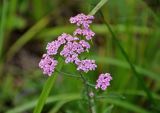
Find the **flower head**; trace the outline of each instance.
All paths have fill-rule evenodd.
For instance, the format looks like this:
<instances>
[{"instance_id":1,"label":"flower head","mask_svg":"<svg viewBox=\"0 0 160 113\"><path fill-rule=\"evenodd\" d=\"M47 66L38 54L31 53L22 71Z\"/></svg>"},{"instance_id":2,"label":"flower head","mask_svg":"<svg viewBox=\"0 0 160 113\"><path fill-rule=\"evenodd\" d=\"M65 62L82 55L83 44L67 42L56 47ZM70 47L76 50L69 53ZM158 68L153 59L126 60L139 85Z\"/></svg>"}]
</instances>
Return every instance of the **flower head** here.
<instances>
[{"instance_id":1,"label":"flower head","mask_svg":"<svg viewBox=\"0 0 160 113\"><path fill-rule=\"evenodd\" d=\"M70 42L72 41L67 42L65 46L64 45L62 52L61 50L60 55L65 57L65 61L66 63L73 62L78 59L78 55L83 52L85 51L89 51L88 50L90 47L89 43L83 40L78 41L80 42L74 41Z\"/></svg>"},{"instance_id":2,"label":"flower head","mask_svg":"<svg viewBox=\"0 0 160 113\"><path fill-rule=\"evenodd\" d=\"M77 67L78 65L77 70L81 70L87 73L88 71L95 70L97 66L95 63L95 60L89 60L85 59L87 60L82 60L77 63Z\"/></svg>"},{"instance_id":3,"label":"flower head","mask_svg":"<svg viewBox=\"0 0 160 113\"><path fill-rule=\"evenodd\" d=\"M96 80L97 83L95 88L97 89L100 88L103 90L107 90L106 89L110 84L110 80L111 82L112 78L109 73L104 73L106 74L100 74L100 75L97 81Z\"/></svg>"},{"instance_id":4,"label":"flower head","mask_svg":"<svg viewBox=\"0 0 160 113\"><path fill-rule=\"evenodd\" d=\"M63 33L55 40L49 43L48 43L46 48L47 50L47 54L44 54L39 64L39 67L44 70L43 71L44 74L48 74L50 76L54 70L54 69L58 62L49 56L53 56L56 55L59 51L59 49L62 45L63 47L64 48L60 51L60 55L64 57L65 59L65 63L75 63L77 66L77 70L80 70L86 72L93 70L97 67L94 60L91 60L87 59L81 60L78 58L80 54L86 51L90 48L90 45L86 40L90 40L95 34L91 29L90 31L89 26L92 22L94 18L93 16L89 15L84 15L82 13L70 18L70 23L76 24L79 28L78 28L74 31L73 36L69 34L65 33ZM79 35L83 36L87 39L85 40L81 40L83 39L78 38Z\"/></svg>"},{"instance_id":5,"label":"flower head","mask_svg":"<svg viewBox=\"0 0 160 113\"><path fill-rule=\"evenodd\" d=\"M75 16L70 18L70 23L76 24L78 26L82 25L84 28L88 28L89 26L90 23L91 25L93 18L94 20L94 16L89 15L85 15L82 13L80 14L79 14Z\"/></svg>"},{"instance_id":6,"label":"flower head","mask_svg":"<svg viewBox=\"0 0 160 113\"><path fill-rule=\"evenodd\" d=\"M39 66L43 71L43 73L48 75L51 76L51 75L54 71L56 64L57 66L58 61L53 59L54 58L52 58L47 54L43 54L41 61L39 62Z\"/></svg>"}]
</instances>

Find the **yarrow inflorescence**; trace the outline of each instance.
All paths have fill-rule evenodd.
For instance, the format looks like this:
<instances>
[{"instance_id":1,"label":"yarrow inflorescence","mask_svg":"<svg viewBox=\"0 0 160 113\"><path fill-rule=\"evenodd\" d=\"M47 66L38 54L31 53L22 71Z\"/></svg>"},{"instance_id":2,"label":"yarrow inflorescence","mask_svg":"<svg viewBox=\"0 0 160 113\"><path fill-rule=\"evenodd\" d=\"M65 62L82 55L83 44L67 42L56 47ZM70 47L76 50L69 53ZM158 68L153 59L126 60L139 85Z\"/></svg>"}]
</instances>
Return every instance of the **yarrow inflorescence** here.
<instances>
[{"instance_id":1,"label":"yarrow inflorescence","mask_svg":"<svg viewBox=\"0 0 160 113\"><path fill-rule=\"evenodd\" d=\"M97 83L95 88L97 89L100 88L103 90L107 90L106 89L110 84L110 80L111 82L112 78L109 73L104 73L106 74L100 74L98 80L96 81Z\"/></svg>"},{"instance_id":2,"label":"yarrow inflorescence","mask_svg":"<svg viewBox=\"0 0 160 113\"><path fill-rule=\"evenodd\" d=\"M43 54L41 61L39 62L39 66L42 70L43 68L43 73L48 75L51 76L51 75L54 71L56 64L57 66L58 61L53 59L54 58L52 58L47 54Z\"/></svg>"},{"instance_id":3,"label":"yarrow inflorescence","mask_svg":"<svg viewBox=\"0 0 160 113\"><path fill-rule=\"evenodd\" d=\"M43 73L48 75L51 76L51 75L54 71L56 66L58 63L58 61L54 59L54 56L58 54L58 53L63 57L65 58L65 63L73 63L77 66L77 70L82 71L87 73L89 71L95 70L97 67L96 63L95 65L95 60L85 59L80 60L80 54L84 52L88 52L90 48L90 45L88 41L92 39L92 38L95 34L90 28L90 24L91 24L94 18L94 16L88 15L82 13L70 18L70 22L71 24L75 24L77 25L77 29L73 32L73 35L67 34L68 33L63 33L57 38L58 39L48 43L46 47L47 52L42 57L41 61L39 62L39 66L43 71ZM103 87L102 90L106 89L105 88L105 85L101 86L100 81L96 88Z\"/></svg>"}]
</instances>

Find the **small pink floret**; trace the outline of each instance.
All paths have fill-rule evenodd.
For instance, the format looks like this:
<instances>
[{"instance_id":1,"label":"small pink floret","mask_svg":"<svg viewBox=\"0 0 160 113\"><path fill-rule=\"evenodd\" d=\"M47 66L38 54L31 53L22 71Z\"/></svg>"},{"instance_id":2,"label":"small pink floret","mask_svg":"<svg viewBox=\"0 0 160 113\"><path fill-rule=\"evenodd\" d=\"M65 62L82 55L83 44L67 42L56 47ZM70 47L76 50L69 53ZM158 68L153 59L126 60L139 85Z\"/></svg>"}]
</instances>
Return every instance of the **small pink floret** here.
<instances>
[{"instance_id":1,"label":"small pink floret","mask_svg":"<svg viewBox=\"0 0 160 113\"><path fill-rule=\"evenodd\" d=\"M103 90L106 90L109 85L110 85L110 80L111 82L112 78L109 73L104 73L106 74L100 74L99 77L96 82L97 82L96 87L94 88L98 89L99 88Z\"/></svg>"}]
</instances>

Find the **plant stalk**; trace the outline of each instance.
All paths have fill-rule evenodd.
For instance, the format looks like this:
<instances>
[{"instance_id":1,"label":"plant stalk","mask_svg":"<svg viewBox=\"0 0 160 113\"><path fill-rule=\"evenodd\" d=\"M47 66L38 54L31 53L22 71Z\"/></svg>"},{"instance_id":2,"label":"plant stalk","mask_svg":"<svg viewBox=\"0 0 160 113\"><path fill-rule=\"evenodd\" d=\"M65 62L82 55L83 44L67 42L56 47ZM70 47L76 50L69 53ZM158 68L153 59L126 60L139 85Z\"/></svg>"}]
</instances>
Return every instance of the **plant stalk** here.
<instances>
[{"instance_id":1,"label":"plant stalk","mask_svg":"<svg viewBox=\"0 0 160 113\"><path fill-rule=\"evenodd\" d=\"M87 99L89 106L88 105L90 113L96 113L96 111L94 103L94 97L93 99L90 95L90 92L88 82L82 74L81 72L80 74L81 78L82 78L85 89L85 90L87 94L85 95L87 95Z\"/></svg>"}]
</instances>

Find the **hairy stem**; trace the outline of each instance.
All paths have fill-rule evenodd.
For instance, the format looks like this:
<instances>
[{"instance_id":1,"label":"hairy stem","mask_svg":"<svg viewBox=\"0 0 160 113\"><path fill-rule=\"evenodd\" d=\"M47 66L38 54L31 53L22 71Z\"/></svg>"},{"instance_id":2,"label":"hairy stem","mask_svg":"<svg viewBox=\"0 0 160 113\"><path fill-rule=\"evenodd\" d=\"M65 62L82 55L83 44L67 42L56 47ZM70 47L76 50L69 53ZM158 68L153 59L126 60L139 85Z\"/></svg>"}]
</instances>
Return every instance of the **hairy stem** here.
<instances>
[{"instance_id":1,"label":"hairy stem","mask_svg":"<svg viewBox=\"0 0 160 113\"><path fill-rule=\"evenodd\" d=\"M88 82L82 74L81 72L80 75L83 81L86 93L87 93L87 100L89 105L89 109L90 113L96 113L95 107L94 104L94 100L90 95L89 87Z\"/></svg>"}]
</instances>

